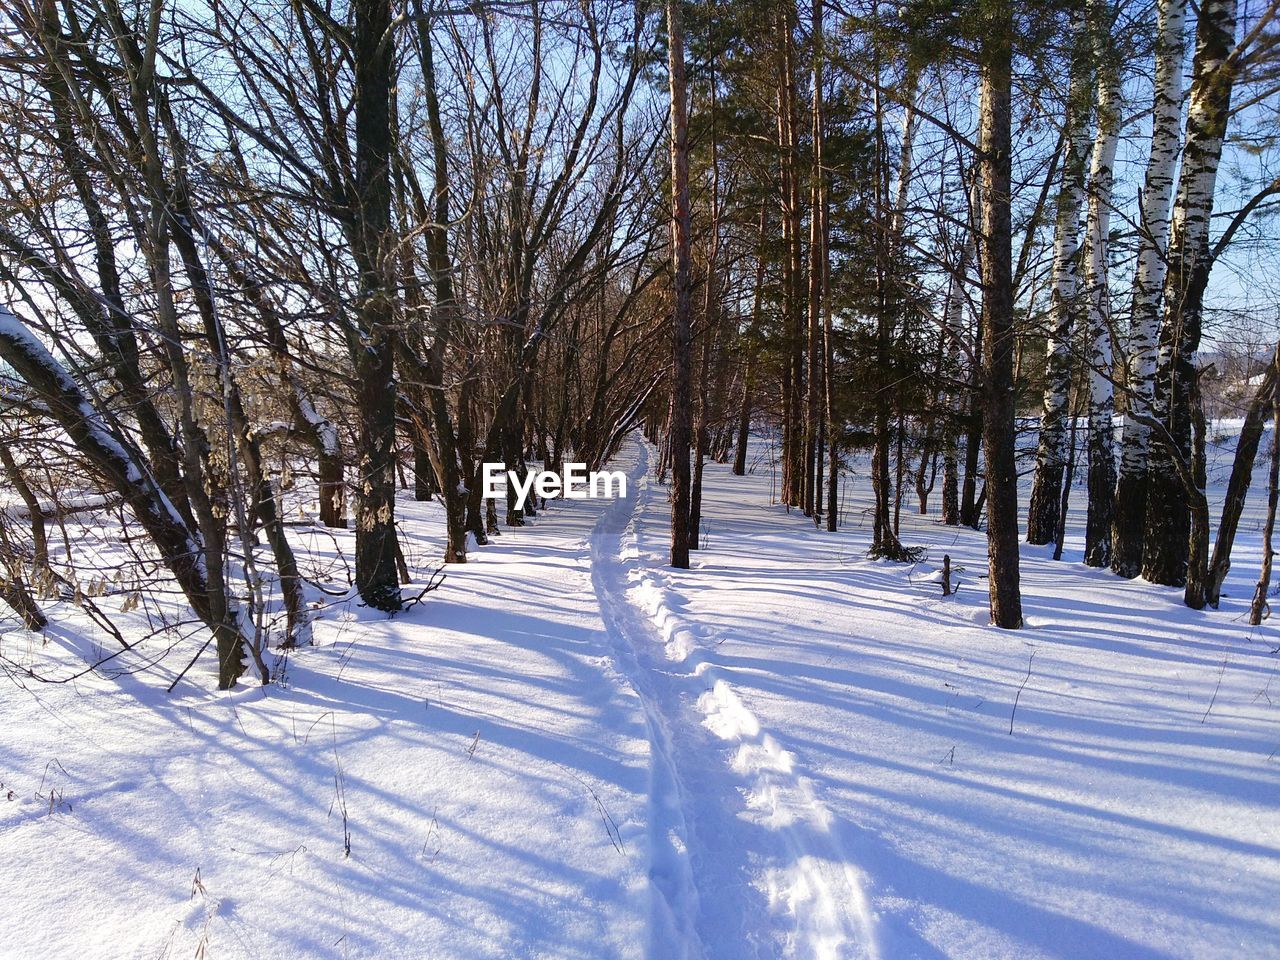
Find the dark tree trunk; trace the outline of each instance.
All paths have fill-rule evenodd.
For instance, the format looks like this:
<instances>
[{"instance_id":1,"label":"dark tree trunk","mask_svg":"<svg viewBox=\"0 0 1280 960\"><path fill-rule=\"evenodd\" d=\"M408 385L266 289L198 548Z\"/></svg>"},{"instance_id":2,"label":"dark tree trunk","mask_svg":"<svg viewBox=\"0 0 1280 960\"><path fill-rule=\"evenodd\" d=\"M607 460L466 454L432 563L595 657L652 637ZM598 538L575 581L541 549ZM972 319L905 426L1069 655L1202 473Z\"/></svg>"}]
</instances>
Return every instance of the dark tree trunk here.
<instances>
[{"instance_id":1,"label":"dark tree trunk","mask_svg":"<svg viewBox=\"0 0 1280 960\"><path fill-rule=\"evenodd\" d=\"M1193 432L1191 469L1194 488L1186 493L1189 517L1190 534L1188 544L1187 580L1184 595L1184 604L1193 609L1201 609L1205 606L1209 589L1208 576L1209 544L1210 537L1208 504L1205 492L1207 477L1205 448L1206 440L1206 425L1202 399L1197 379L1191 383L1191 412Z\"/></svg>"},{"instance_id":2,"label":"dark tree trunk","mask_svg":"<svg viewBox=\"0 0 1280 960\"><path fill-rule=\"evenodd\" d=\"M871 556L900 561L909 558L898 539L893 494L894 487L890 464L892 393L894 358L892 354L894 327L891 311L892 298L890 293L891 255L890 230L892 221L889 202L889 164L883 126L884 112L880 90L875 90L874 95L876 175L875 196L876 216L880 226L875 239L876 352L875 371L875 401L872 476L874 507Z\"/></svg>"},{"instance_id":3,"label":"dark tree trunk","mask_svg":"<svg viewBox=\"0 0 1280 960\"><path fill-rule=\"evenodd\" d=\"M824 161L825 138L824 83L825 40L823 23L824 7L823 0L812 0L812 50L811 117L810 226L808 304L808 375L805 506L807 515L814 517L816 524L822 511L822 482L824 474L821 452L823 443L822 426L826 412L823 401L828 378L825 369L825 337L824 318L828 310L827 197Z\"/></svg>"},{"instance_id":4,"label":"dark tree trunk","mask_svg":"<svg viewBox=\"0 0 1280 960\"><path fill-rule=\"evenodd\" d=\"M1274 536L1277 508L1280 503L1280 390L1273 391L1272 441L1268 482L1268 506L1263 541L1263 559L1250 610L1249 623L1255 626L1260 625L1267 607L1267 598L1270 588L1274 555ZM1277 363L1280 363L1279 350Z\"/></svg>"},{"instance_id":5,"label":"dark tree trunk","mask_svg":"<svg viewBox=\"0 0 1280 960\"><path fill-rule=\"evenodd\" d=\"M1008 0L993 3L989 32L983 45L980 147L985 242L981 246L981 262L984 291L982 311L984 403L985 413L983 434L988 497L989 586L992 622L999 627L1013 629L1023 625L1019 578L1019 535L1015 449L1015 389L1013 367L1014 335L1010 193L1011 189L1011 87L1013 16Z\"/></svg>"},{"instance_id":6,"label":"dark tree trunk","mask_svg":"<svg viewBox=\"0 0 1280 960\"><path fill-rule=\"evenodd\" d=\"M390 0L354 0L354 23L356 210L353 225L353 248L360 271L361 301L357 319L362 339L355 356L359 421L355 574L357 588L365 604L383 611L396 611L402 604L396 566L397 538L394 522L396 397L394 366L396 328L389 276L395 246L391 222L391 188L389 169L392 151L391 108L394 45L387 37L391 27Z\"/></svg>"},{"instance_id":7,"label":"dark tree trunk","mask_svg":"<svg viewBox=\"0 0 1280 960\"><path fill-rule=\"evenodd\" d=\"M959 519L960 524L975 529L979 528L982 510L978 498L977 482L980 476L980 465L979 461L983 431L983 412L981 406L981 379L975 374L979 386L975 389L970 413L967 419L967 426L965 450L965 463Z\"/></svg>"},{"instance_id":8,"label":"dark tree trunk","mask_svg":"<svg viewBox=\"0 0 1280 960\"><path fill-rule=\"evenodd\" d=\"M803 506L805 483L805 313L803 303L803 270L796 76L794 6L783 4L778 9L777 20L778 74L778 125L780 156L781 213L784 243L783 280L785 358L782 381L783 403L782 500L788 506Z\"/></svg>"},{"instance_id":9,"label":"dark tree trunk","mask_svg":"<svg viewBox=\"0 0 1280 960\"><path fill-rule=\"evenodd\" d=\"M960 516L958 490L958 455L954 425L948 424L944 429L942 479L942 500L941 513L943 525L954 526L960 524Z\"/></svg>"},{"instance_id":10,"label":"dark tree trunk","mask_svg":"<svg viewBox=\"0 0 1280 960\"><path fill-rule=\"evenodd\" d=\"M1066 461L1056 527L1053 538L1054 545L1053 560L1060 561L1063 555L1067 521L1069 513L1071 492L1073 487L1077 453L1077 417L1073 412L1070 416L1070 425L1068 431Z\"/></svg>"},{"instance_id":11,"label":"dark tree trunk","mask_svg":"<svg viewBox=\"0 0 1280 960\"><path fill-rule=\"evenodd\" d=\"M1141 573L1148 486L1148 476L1146 470L1139 472L1120 469L1113 506L1112 555L1112 569L1117 575L1132 579Z\"/></svg>"},{"instance_id":12,"label":"dark tree trunk","mask_svg":"<svg viewBox=\"0 0 1280 960\"><path fill-rule=\"evenodd\" d=\"M1027 543L1041 545L1052 542L1059 518L1058 513L1064 474L1063 463L1055 459L1038 463L1034 474L1028 513Z\"/></svg>"},{"instance_id":13,"label":"dark tree trunk","mask_svg":"<svg viewBox=\"0 0 1280 960\"><path fill-rule=\"evenodd\" d=\"M25 626L32 631L42 631L47 624L47 619L30 593L25 584L15 578L9 578L0 570L0 599L21 617Z\"/></svg>"},{"instance_id":14,"label":"dark tree trunk","mask_svg":"<svg viewBox=\"0 0 1280 960\"><path fill-rule=\"evenodd\" d=\"M37 582L49 573L49 562L48 543L44 515L38 499L15 460L6 442L0 440L0 464L7 479L22 500L29 514L29 524L31 532L33 552L31 574Z\"/></svg>"},{"instance_id":15,"label":"dark tree trunk","mask_svg":"<svg viewBox=\"0 0 1280 960\"><path fill-rule=\"evenodd\" d=\"M731 472L737 476L744 476L746 472L747 460L747 446L749 437L751 390L750 380L744 378L742 399L741 399L734 450L734 456Z\"/></svg>"},{"instance_id":16,"label":"dark tree trunk","mask_svg":"<svg viewBox=\"0 0 1280 960\"><path fill-rule=\"evenodd\" d=\"M1208 574L1207 603L1216 608L1219 603L1222 585L1229 571L1231 554L1240 519L1251 482L1255 462L1267 416L1271 411L1276 390L1276 377L1277 365L1280 361L1280 348L1278 348L1251 401L1238 440Z\"/></svg>"},{"instance_id":17,"label":"dark tree trunk","mask_svg":"<svg viewBox=\"0 0 1280 960\"><path fill-rule=\"evenodd\" d=\"M919 463L914 481L920 516L928 515L928 500L935 484L938 464L938 453L935 447L932 428L925 435L923 440Z\"/></svg>"},{"instance_id":18,"label":"dark tree trunk","mask_svg":"<svg viewBox=\"0 0 1280 960\"><path fill-rule=\"evenodd\" d=\"M446 509L446 563L466 562L466 494L463 483L463 465L470 463L474 446L466 403L459 403L459 422L456 434L451 418L445 388L445 354L451 339L456 305L453 286L453 265L450 255L447 228L451 218L449 157L436 81L431 23L424 14L421 0L415 0L417 46L423 74L423 89L432 143L435 209L422 218L431 224L426 233L428 260L435 293L433 312L435 334L428 349L426 361L427 399L430 409L436 474Z\"/></svg>"},{"instance_id":19,"label":"dark tree trunk","mask_svg":"<svg viewBox=\"0 0 1280 960\"><path fill-rule=\"evenodd\" d=\"M319 454L317 463L318 469L319 497L319 520L324 526L332 528L346 528L348 523L346 513L346 486L344 474L344 464L340 453L335 455L326 451Z\"/></svg>"},{"instance_id":20,"label":"dark tree trunk","mask_svg":"<svg viewBox=\"0 0 1280 960\"><path fill-rule=\"evenodd\" d=\"M762 311L766 253L765 246L767 226L767 208L762 204L759 225L759 244L754 285L752 316L748 332L747 357L742 383L742 392L738 415L735 455L732 469L733 475L742 476L746 473L748 445L757 362L759 328Z\"/></svg>"},{"instance_id":21,"label":"dark tree trunk","mask_svg":"<svg viewBox=\"0 0 1280 960\"><path fill-rule=\"evenodd\" d=\"M678 568L689 568L689 535L691 414L691 259L688 126L683 23L680 0L667 0L669 91L670 95L671 237L674 292L672 325L673 335L672 398L669 436L672 478L671 489L671 566Z\"/></svg>"},{"instance_id":22,"label":"dark tree trunk","mask_svg":"<svg viewBox=\"0 0 1280 960\"><path fill-rule=\"evenodd\" d=\"M704 468L710 441L709 432L714 413L711 407L711 387L713 360L717 343L720 315L718 266L720 221L720 187L716 117L716 90L715 59L711 60L709 80L710 92L708 108L710 113L710 165L711 169L709 243L703 307L700 375L698 379L698 416L695 433L693 474L691 485L689 520L689 549L698 549L701 541L702 491Z\"/></svg>"},{"instance_id":23,"label":"dark tree trunk","mask_svg":"<svg viewBox=\"0 0 1280 960\"><path fill-rule=\"evenodd\" d=\"M1112 445L1101 438L1097 430L1091 429L1089 433L1088 470L1088 507L1086 517L1086 550L1084 561L1087 566L1104 568L1110 566L1114 509L1114 492L1116 477Z\"/></svg>"},{"instance_id":24,"label":"dark tree trunk","mask_svg":"<svg viewBox=\"0 0 1280 960\"><path fill-rule=\"evenodd\" d=\"M414 471L414 492L416 501L430 502L438 491L434 466L432 464L429 451L425 442L416 437L413 441Z\"/></svg>"}]
</instances>

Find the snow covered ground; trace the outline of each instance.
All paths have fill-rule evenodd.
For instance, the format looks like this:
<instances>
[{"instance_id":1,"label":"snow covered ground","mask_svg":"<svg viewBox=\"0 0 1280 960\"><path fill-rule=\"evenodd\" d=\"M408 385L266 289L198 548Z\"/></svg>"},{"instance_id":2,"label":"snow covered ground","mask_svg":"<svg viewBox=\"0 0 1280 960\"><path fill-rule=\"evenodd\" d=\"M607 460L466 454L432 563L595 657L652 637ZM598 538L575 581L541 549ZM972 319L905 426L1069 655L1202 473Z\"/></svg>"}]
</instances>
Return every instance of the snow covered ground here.
<instances>
[{"instance_id":1,"label":"snow covered ground","mask_svg":"<svg viewBox=\"0 0 1280 960\"><path fill-rule=\"evenodd\" d=\"M163 692L191 651L175 652L154 671L0 688L0 957L100 957L761 958L1280 958L1280 632L1243 623L1258 544L1249 519L1221 611L1195 613L1174 592L1088 569L1024 546L1025 631L1001 633L986 625L984 536L903 512L904 540L929 552L916 566L867 561L866 476L849 484L846 531L831 536L771 503L767 464L743 479L710 464L704 506L707 543L689 572L664 568L668 504L642 444L630 443L615 466L633 477L627 500L557 502L524 529L507 531L418 605L392 619L330 598L315 626L316 644L290 656L282 684L218 694L200 667L167 696ZM1 620L3 654L51 675L70 676L108 640L69 605L54 606L47 646ZM441 541L438 509L404 501L401 514L409 563L424 574ZM339 571L333 542L298 527L301 544ZM961 590L942 599L935 571L950 553ZM112 663L137 667L141 653Z\"/></svg>"}]
</instances>

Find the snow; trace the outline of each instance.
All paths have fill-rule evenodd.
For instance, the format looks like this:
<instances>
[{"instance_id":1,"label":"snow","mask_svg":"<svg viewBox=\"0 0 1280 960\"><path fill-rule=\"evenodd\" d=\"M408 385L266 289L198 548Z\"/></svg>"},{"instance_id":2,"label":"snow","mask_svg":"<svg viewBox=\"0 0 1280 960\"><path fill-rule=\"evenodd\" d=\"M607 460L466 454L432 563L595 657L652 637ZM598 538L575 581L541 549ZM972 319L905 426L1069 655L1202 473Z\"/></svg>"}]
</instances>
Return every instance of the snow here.
<instances>
[{"instance_id":1,"label":"snow","mask_svg":"<svg viewBox=\"0 0 1280 960\"><path fill-rule=\"evenodd\" d=\"M1058 564L1043 547L1022 548L1027 630L1003 633L986 624L985 536L903 511L903 541L929 551L915 566L867 561L869 488L861 461L845 495L845 530L832 536L772 503L764 443L747 478L709 464L703 505L707 543L687 572L664 566L669 508L645 445L629 440L611 467L628 471L627 499L562 501L448 569L443 588L391 619L342 594L315 611L316 646L291 653L281 685L213 692L207 663L164 696L191 649L183 645L154 672L85 678L68 685L4 685L0 700L0 952L7 956L154 956L277 957L817 958L1280 958L1280 831L1274 808L1280 785L1277 628L1243 623L1257 556L1256 503L1251 505L1221 611L1190 612L1175 591L1083 568L1077 535ZM52 604L48 646L0 620L0 654L44 672L65 676L94 656L98 636L74 607ZM411 569L431 570L443 543L443 508L406 499L396 505ZM340 579L352 533L290 527L313 580ZM959 594L941 598L936 575L947 552ZM173 637L148 639L127 667L156 656Z\"/></svg>"},{"instance_id":2,"label":"snow","mask_svg":"<svg viewBox=\"0 0 1280 960\"><path fill-rule=\"evenodd\" d=\"M307 393L295 382L293 386L294 399L297 409L301 416L315 433L326 456L335 457L340 456L341 451L337 430L333 423L318 412Z\"/></svg>"},{"instance_id":3,"label":"snow","mask_svg":"<svg viewBox=\"0 0 1280 960\"><path fill-rule=\"evenodd\" d=\"M589 575L578 545L591 529L586 511L539 538L504 537L502 547L449 572L448 587L405 615L390 620L347 599L328 608L314 626L317 645L291 655L284 685L216 693L199 669L168 698L161 691L187 657L176 657L166 675L91 679L70 687L27 683L27 693L7 685L0 703L0 779L17 797L0 805L0 888L6 898L0 924L5 956L120 956L191 955L206 938L210 957L389 957L426 944L437 957L623 957L643 938L645 893L643 821L648 751L628 688L611 674ZM49 647L90 656L83 641L55 619ZM405 543L411 563L439 546L425 535ZM2 653L15 658L25 641L11 633ZM343 805L347 812L352 854L344 856ZM67 801L49 810L51 788Z\"/></svg>"}]
</instances>

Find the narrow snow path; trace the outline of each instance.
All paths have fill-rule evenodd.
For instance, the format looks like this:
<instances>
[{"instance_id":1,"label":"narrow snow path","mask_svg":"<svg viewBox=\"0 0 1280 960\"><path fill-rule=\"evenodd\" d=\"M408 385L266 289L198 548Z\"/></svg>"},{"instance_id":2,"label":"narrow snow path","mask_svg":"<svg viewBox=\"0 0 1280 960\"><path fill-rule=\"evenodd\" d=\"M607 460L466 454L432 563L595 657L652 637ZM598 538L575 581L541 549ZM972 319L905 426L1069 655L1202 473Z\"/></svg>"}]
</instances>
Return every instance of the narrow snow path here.
<instances>
[{"instance_id":1,"label":"narrow snow path","mask_svg":"<svg viewBox=\"0 0 1280 960\"><path fill-rule=\"evenodd\" d=\"M636 513L650 507L649 447L634 442L626 448L630 495L605 509L591 539L593 579L601 613L622 671L628 676L643 705L651 743L650 845L652 898L650 958L813 958L821 960L876 956L873 919L865 898L862 880L831 827L832 818L794 758L743 703L715 663L709 640L697 625L684 618L660 571L643 564L637 542Z\"/></svg>"}]
</instances>

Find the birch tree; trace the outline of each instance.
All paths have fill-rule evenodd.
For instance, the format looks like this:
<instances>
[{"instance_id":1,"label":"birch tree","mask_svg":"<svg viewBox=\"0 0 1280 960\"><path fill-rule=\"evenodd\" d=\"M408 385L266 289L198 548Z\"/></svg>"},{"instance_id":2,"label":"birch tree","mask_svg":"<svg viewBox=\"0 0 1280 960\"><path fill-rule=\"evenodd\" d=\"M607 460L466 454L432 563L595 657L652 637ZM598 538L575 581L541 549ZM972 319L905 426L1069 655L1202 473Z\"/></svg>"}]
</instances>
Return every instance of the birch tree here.
<instances>
[{"instance_id":1,"label":"birch tree","mask_svg":"<svg viewBox=\"0 0 1280 960\"><path fill-rule=\"evenodd\" d=\"M1089 389L1088 438L1089 461L1085 564L1097 567L1109 566L1111 550L1112 505L1116 479L1113 446L1112 414L1114 409L1114 391L1112 371L1112 337L1108 275L1108 250L1115 160L1120 132L1120 70L1113 30L1114 15L1109 3L1097 2L1092 12L1092 31L1097 60L1097 124L1091 160L1085 264L1087 362Z\"/></svg>"},{"instance_id":2,"label":"birch tree","mask_svg":"<svg viewBox=\"0 0 1280 960\"><path fill-rule=\"evenodd\" d=\"M1192 394L1197 372L1195 360L1201 337L1203 298L1210 270L1209 229L1218 172L1229 115L1231 93L1238 64L1231 56L1236 23L1237 0L1205 0L1200 9L1186 123L1186 142L1171 225L1159 339L1154 408L1163 427L1162 442L1154 445L1149 454L1142 575L1153 582L1174 585L1186 584L1190 527L1189 494L1173 464L1176 457L1189 464L1192 458Z\"/></svg>"},{"instance_id":3,"label":"birch tree","mask_svg":"<svg viewBox=\"0 0 1280 960\"><path fill-rule=\"evenodd\" d=\"M1139 235L1130 324L1126 347L1127 379L1126 407L1130 411L1150 413L1154 392L1161 292L1164 280L1174 180L1181 138L1182 93L1186 0L1159 0L1155 56L1155 78L1152 133L1140 205ZM1140 418L1131 415L1124 418L1113 512L1112 570L1121 576L1133 578L1140 573L1147 490L1147 461L1151 431Z\"/></svg>"},{"instance_id":4,"label":"birch tree","mask_svg":"<svg viewBox=\"0 0 1280 960\"><path fill-rule=\"evenodd\" d=\"M1081 214L1084 204L1090 135L1089 124L1094 98L1091 65L1090 30L1083 9L1073 13L1071 54L1064 137L1066 151L1056 211L1051 302L1051 327L1047 340L1046 371L1037 454L1029 510L1027 541L1033 544L1053 543L1058 528L1063 472L1066 456L1066 416L1072 374L1071 345L1079 303L1078 265L1079 261Z\"/></svg>"}]
</instances>

